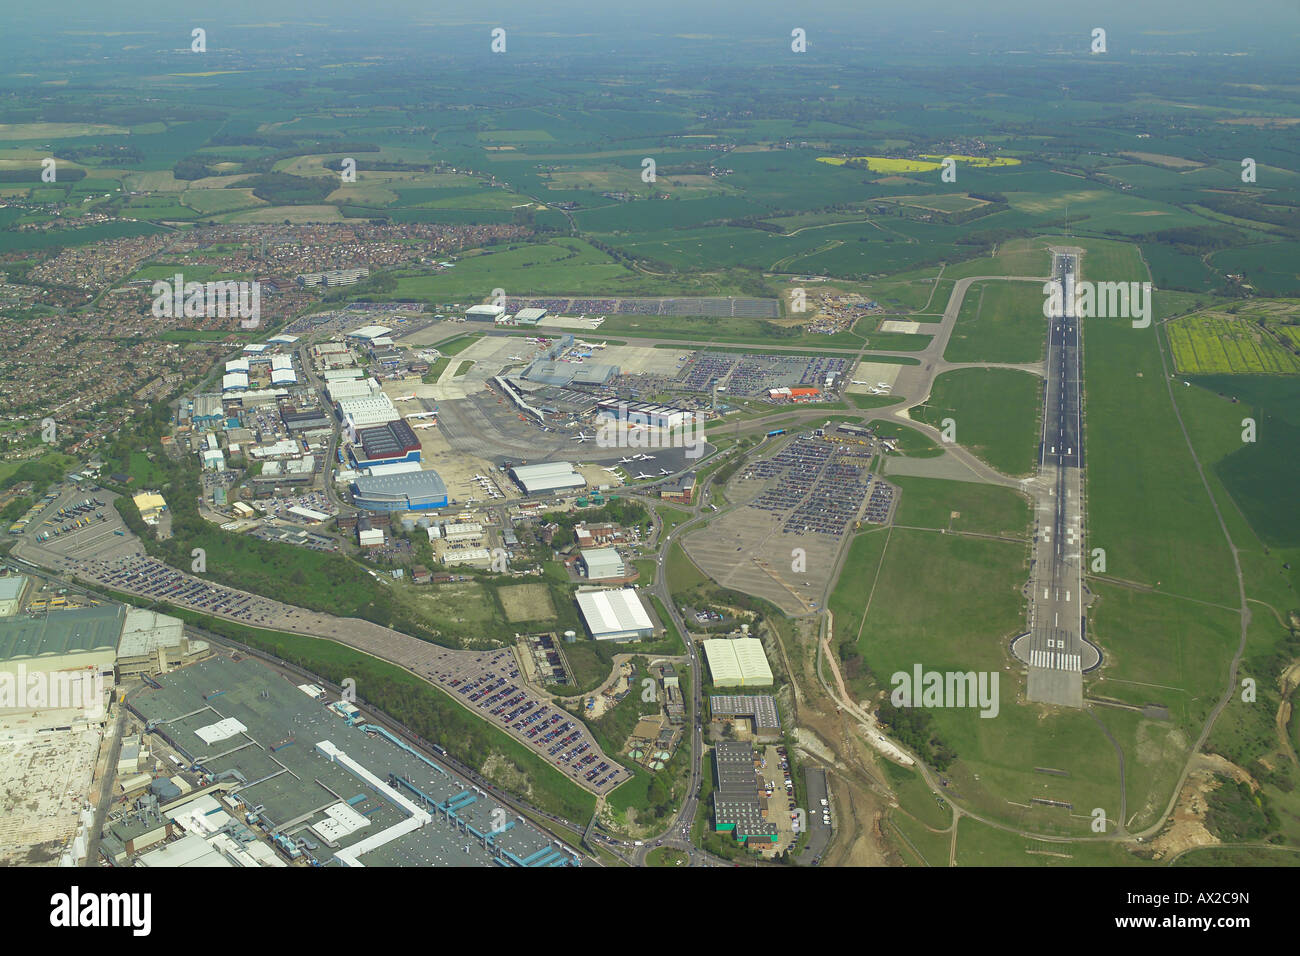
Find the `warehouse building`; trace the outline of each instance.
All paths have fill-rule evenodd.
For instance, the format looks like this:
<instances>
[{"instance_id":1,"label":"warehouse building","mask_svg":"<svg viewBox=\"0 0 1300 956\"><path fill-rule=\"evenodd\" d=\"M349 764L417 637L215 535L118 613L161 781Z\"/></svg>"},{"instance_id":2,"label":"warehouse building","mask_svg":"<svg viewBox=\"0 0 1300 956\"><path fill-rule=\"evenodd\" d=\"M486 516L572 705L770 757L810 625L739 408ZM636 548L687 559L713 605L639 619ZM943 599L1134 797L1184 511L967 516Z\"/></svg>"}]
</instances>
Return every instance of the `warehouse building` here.
<instances>
[{"instance_id":1,"label":"warehouse building","mask_svg":"<svg viewBox=\"0 0 1300 956\"><path fill-rule=\"evenodd\" d=\"M26 577L22 575L14 575L10 576L0 577L0 618L12 617L18 612L27 581Z\"/></svg>"},{"instance_id":2,"label":"warehouse building","mask_svg":"<svg viewBox=\"0 0 1300 956\"><path fill-rule=\"evenodd\" d=\"M536 326L547 314L547 309L543 308L528 307L519 309L515 315L515 323L519 325Z\"/></svg>"},{"instance_id":3,"label":"warehouse building","mask_svg":"<svg viewBox=\"0 0 1300 956\"><path fill-rule=\"evenodd\" d=\"M582 572L588 579L595 580L617 579L625 577L625 567L622 557L615 548L593 548L580 551L579 564Z\"/></svg>"},{"instance_id":4,"label":"warehouse building","mask_svg":"<svg viewBox=\"0 0 1300 956\"><path fill-rule=\"evenodd\" d=\"M222 386L223 393L241 391L247 391L249 384L249 380L247 372L231 372L223 375Z\"/></svg>"},{"instance_id":5,"label":"warehouse building","mask_svg":"<svg viewBox=\"0 0 1300 956\"><path fill-rule=\"evenodd\" d=\"M703 646L714 685L719 688L736 687L770 687L773 683L773 677L760 640L755 638L744 637L732 639L713 639L704 641Z\"/></svg>"},{"instance_id":6,"label":"warehouse building","mask_svg":"<svg viewBox=\"0 0 1300 956\"><path fill-rule=\"evenodd\" d=\"M654 625L636 590L631 588L589 591L579 591L576 596L579 609L589 632L595 640L630 641L651 638L654 633Z\"/></svg>"},{"instance_id":7,"label":"warehouse building","mask_svg":"<svg viewBox=\"0 0 1300 956\"><path fill-rule=\"evenodd\" d=\"M353 503L359 508L376 512L419 511L446 507L448 503L447 488L436 472L427 470L417 472L358 477L352 484Z\"/></svg>"},{"instance_id":8,"label":"warehouse building","mask_svg":"<svg viewBox=\"0 0 1300 956\"><path fill-rule=\"evenodd\" d=\"M207 642L189 639L184 633L183 622L179 619L152 611L132 608L127 610L117 652L116 671L118 681L144 674L155 676L202 658L210 651Z\"/></svg>"},{"instance_id":9,"label":"warehouse building","mask_svg":"<svg viewBox=\"0 0 1300 956\"><path fill-rule=\"evenodd\" d=\"M351 449L351 455L357 468L363 468L407 462L419 462L421 458L421 445L413 430L405 421L398 419L381 425L359 429Z\"/></svg>"},{"instance_id":10,"label":"warehouse building","mask_svg":"<svg viewBox=\"0 0 1300 956\"><path fill-rule=\"evenodd\" d=\"M376 339L386 337L392 331L390 328L377 325L371 325L362 327L346 334L346 338L369 343Z\"/></svg>"},{"instance_id":11,"label":"warehouse building","mask_svg":"<svg viewBox=\"0 0 1300 956\"><path fill-rule=\"evenodd\" d=\"M573 467L570 462L559 461L512 467L509 473L525 494L549 494L559 491L586 488L587 482Z\"/></svg>"}]
</instances>

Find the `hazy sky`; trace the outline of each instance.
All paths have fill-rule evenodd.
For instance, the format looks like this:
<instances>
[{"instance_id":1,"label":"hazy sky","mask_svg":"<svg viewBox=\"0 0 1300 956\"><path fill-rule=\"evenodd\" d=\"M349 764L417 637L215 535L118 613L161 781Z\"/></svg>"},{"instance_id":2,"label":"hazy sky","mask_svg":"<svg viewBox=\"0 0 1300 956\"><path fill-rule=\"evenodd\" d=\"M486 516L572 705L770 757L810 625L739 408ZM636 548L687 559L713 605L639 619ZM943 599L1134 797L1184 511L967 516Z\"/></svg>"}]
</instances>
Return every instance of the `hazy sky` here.
<instances>
[{"instance_id":1,"label":"hazy sky","mask_svg":"<svg viewBox=\"0 0 1300 956\"><path fill-rule=\"evenodd\" d=\"M989 51L1086 48L1093 27L1106 28L1111 53L1122 55L1131 50L1251 52L1287 56L1300 49L1300 0L1090 0L1084 3L1047 0L933 0L912 4L895 0L542 0L223 0L219 3L184 0L0 0L0 48L42 58L61 35L115 33L104 39L104 54L137 42L144 49L163 47L155 38L177 37L179 47L192 26L204 26L214 38L219 29L228 47L294 46L287 34L296 30L307 48L314 37L328 35L333 44L345 33L381 53L389 36L402 50L416 44L444 54L464 47L474 30L503 25L517 37L586 34L610 39L607 50L625 50L642 42L654 45L678 38L754 41L770 38L786 44L793 26L806 29L810 51L848 49L886 56L892 53L951 55L967 46ZM248 32L246 41L236 33L240 25L280 23L282 27Z\"/></svg>"},{"instance_id":2,"label":"hazy sky","mask_svg":"<svg viewBox=\"0 0 1300 956\"><path fill-rule=\"evenodd\" d=\"M301 0L223 0L219 3L170 0L43 0L35 4L4 2L0 22L15 21L42 25L46 30L75 29L81 24L114 24L117 30L195 18L212 22L288 20L301 21L363 21L380 30L388 19L395 26L412 21L503 21L567 32L634 25L662 32L733 31L742 32L797 25L866 32L907 27L921 32L953 29L1035 33L1058 32L1102 26L1113 32L1211 30L1219 34L1296 37L1300 27L1300 1L1290 0L1091 0L1085 3L1044 0L930 0L916 5L890 0L672 0L620 0Z\"/></svg>"}]
</instances>

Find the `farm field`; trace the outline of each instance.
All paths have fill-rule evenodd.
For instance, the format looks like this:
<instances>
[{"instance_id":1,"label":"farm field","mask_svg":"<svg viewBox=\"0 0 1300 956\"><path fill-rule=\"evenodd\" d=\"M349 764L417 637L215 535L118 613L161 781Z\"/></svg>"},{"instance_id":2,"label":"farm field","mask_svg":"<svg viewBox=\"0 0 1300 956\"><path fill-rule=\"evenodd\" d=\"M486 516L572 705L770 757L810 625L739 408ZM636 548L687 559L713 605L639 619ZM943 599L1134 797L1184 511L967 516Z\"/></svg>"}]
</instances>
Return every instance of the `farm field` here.
<instances>
[{"instance_id":1,"label":"farm field","mask_svg":"<svg viewBox=\"0 0 1300 956\"><path fill-rule=\"evenodd\" d=\"M1276 339L1253 323L1224 313L1206 312L1178 318L1166 324L1166 328L1178 372L1192 374L1289 374L1300 372L1300 356L1280 345ZM1285 327L1293 332L1296 327ZM1300 339L1294 344L1300 348Z\"/></svg>"}]
</instances>

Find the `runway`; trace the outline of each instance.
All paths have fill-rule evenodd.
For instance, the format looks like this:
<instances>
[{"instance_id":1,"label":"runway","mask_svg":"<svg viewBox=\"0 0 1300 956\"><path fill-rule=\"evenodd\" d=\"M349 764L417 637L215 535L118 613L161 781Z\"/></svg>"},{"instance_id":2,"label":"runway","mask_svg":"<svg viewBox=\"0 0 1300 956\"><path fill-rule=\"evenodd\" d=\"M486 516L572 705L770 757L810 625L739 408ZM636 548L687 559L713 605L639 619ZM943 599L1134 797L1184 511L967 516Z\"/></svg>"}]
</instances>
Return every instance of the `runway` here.
<instances>
[{"instance_id":1,"label":"runway","mask_svg":"<svg viewBox=\"0 0 1300 956\"><path fill-rule=\"evenodd\" d=\"M1075 255L1057 253L1054 257L1052 279L1063 286L1064 314L1049 318L1046 393L1039 475L1035 483L1037 504L1030 602L1030 628L1012 649L1028 667L1028 698L1033 701L1076 707L1082 707L1082 673L1100 662L1097 650L1083 640L1083 475L1084 453L1082 441L1079 325L1072 304L1078 261Z\"/></svg>"}]
</instances>

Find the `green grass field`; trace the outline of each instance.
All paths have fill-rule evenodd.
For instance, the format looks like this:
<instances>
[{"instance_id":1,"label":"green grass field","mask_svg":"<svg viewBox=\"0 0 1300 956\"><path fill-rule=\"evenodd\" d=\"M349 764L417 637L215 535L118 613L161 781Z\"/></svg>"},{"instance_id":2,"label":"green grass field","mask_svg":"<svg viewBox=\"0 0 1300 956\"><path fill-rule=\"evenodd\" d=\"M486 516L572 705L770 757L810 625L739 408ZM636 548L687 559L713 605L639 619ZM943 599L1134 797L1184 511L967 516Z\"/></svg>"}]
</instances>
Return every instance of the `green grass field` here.
<instances>
[{"instance_id":1,"label":"green grass field","mask_svg":"<svg viewBox=\"0 0 1300 956\"><path fill-rule=\"evenodd\" d=\"M936 379L929 402L911 410L912 416L943 431L947 420L953 422L954 440L994 468L1010 476L1024 476L1033 473L1038 457L1042 380L1035 375L1010 369L977 369L947 371Z\"/></svg>"},{"instance_id":2,"label":"green grass field","mask_svg":"<svg viewBox=\"0 0 1300 956\"><path fill-rule=\"evenodd\" d=\"M1031 516L1029 502L1022 496L1007 488L961 481L901 476L893 476L889 480L900 488L901 495L894 522L899 525L967 533L1026 538Z\"/></svg>"},{"instance_id":3,"label":"green grass field","mask_svg":"<svg viewBox=\"0 0 1300 956\"><path fill-rule=\"evenodd\" d=\"M950 362L1032 363L1043 360L1048 322L1043 313L1044 296L1038 283L985 282L972 284L967 292L944 357Z\"/></svg>"}]
</instances>

